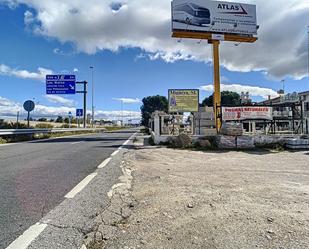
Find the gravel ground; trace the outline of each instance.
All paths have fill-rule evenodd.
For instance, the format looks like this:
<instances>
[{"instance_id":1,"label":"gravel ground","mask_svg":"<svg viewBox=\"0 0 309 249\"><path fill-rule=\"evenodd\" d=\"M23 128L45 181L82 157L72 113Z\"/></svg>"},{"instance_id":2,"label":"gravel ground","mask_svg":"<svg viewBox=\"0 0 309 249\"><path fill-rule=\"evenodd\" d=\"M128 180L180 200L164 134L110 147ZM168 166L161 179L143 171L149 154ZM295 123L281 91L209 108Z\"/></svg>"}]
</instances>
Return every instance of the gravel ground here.
<instances>
[{"instance_id":1,"label":"gravel ground","mask_svg":"<svg viewBox=\"0 0 309 249\"><path fill-rule=\"evenodd\" d=\"M100 243L92 244L92 248L126 249L141 248L145 249L174 248L207 248L211 249L240 248L267 248L286 249L309 248L309 152L287 152L275 153L263 151L257 152L199 152L146 147L129 152L125 155L123 167L132 171L133 179L129 186L131 191L124 191L122 202L118 196L111 207L114 210L120 210L121 215L113 217L102 214L103 223L98 231L101 237Z\"/></svg>"}]
</instances>

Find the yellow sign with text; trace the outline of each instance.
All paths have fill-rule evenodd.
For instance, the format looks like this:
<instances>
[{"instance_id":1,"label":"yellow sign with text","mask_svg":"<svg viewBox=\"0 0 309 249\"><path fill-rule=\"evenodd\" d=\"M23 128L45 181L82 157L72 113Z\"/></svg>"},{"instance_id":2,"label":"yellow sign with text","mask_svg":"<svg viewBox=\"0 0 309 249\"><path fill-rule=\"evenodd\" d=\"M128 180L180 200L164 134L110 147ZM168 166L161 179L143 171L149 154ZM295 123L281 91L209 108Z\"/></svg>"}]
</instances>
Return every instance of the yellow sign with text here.
<instances>
[{"instance_id":1,"label":"yellow sign with text","mask_svg":"<svg viewBox=\"0 0 309 249\"><path fill-rule=\"evenodd\" d=\"M170 90L169 91L169 112L172 113L193 112L198 112L199 106L199 90L193 89L172 89Z\"/></svg>"}]
</instances>

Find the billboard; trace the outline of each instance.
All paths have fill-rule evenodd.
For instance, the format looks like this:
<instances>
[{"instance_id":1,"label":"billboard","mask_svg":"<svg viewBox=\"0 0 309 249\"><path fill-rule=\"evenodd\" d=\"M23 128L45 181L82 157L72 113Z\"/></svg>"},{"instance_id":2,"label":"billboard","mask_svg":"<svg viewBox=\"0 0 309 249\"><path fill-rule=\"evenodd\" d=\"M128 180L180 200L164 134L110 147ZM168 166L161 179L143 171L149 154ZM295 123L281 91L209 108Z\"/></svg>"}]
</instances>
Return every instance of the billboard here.
<instances>
[{"instance_id":1,"label":"billboard","mask_svg":"<svg viewBox=\"0 0 309 249\"><path fill-rule=\"evenodd\" d=\"M256 106L248 106L246 107L222 107L222 120L225 121L232 121L251 120L272 120L273 118L273 112L272 107Z\"/></svg>"},{"instance_id":2,"label":"billboard","mask_svg":"<svg viewBox=\"0 0 309 249\"><path fill-rule=\"evenodd\" d=\"M256 5L238 3L206 0L172 0L172 29L175 30L192 31L216 33L247 35L257 35Z\"/></svg>"},{"instance_id":3,"label":"billboard","mask_svg":"<svg viewBox=\"0 0 309 249\"><path fill-rule=\"evenodd\" d=\"M169 103L169 112L172 113L193 112L198 112L199 106L199 90L193 89L170 89L168 93Z\"/></svg>"}]
</instances>

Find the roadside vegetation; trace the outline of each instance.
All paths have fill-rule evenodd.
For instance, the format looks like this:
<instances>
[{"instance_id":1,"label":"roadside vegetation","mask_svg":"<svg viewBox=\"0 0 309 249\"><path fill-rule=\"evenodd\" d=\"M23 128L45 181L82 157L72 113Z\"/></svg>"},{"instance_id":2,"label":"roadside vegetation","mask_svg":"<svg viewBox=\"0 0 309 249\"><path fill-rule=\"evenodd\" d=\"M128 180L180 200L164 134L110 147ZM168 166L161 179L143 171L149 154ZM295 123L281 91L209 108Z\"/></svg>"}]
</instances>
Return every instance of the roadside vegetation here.
<instances>
[{"instance_id":1,"label":"roadside vegetation","mask_svg":"<svg viewBox=\"0 0 309 249\"><path fill-rule=\"evenodd\" d=\"M18 124L15 122L8 122L1 120L0 121L0 129L18 129L16 128L21 129L27 129L27 126L26 125L22 123L18 123Z\"/></svg>"}]
</instances>

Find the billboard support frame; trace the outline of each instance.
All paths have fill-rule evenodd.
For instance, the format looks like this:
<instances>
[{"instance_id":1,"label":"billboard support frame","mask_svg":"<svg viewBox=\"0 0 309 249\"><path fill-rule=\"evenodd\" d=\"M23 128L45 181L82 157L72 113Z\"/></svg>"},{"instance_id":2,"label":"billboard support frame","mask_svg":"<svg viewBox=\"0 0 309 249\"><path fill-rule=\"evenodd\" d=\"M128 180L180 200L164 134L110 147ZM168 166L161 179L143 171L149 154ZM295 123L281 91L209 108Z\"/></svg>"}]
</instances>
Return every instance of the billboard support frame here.
<instances>
[{"instance_id":1,"label":"billboard support frame","mask_svg":"<svg viewBox=\"0 0 309 249\"><path fill-rule=\"evenodd\" d=\"M246 35L231 33L206 32L173 29L173 23L172 24L172 37L177 38L184 38L204 40L208 40L208 43L213 45L213 53L214 75L214 101L213 105L215 117L216 129L219 134L222 124L222 112L221 108L217 108L221 107L220 74L220 57L219 53L220 41L242 42L253 43L259 39L255 36L251 35ZM172 5L172 16L173 14L173 3ZM173 22L173 17L171 21Z\"/></svg>"},{"instance_id":2,"label":"billboard support frame","mask_svg":"<svg viewBox=\"0 0 309 249\"><path fill-rule=\"evenodd\" d=\"M213 52L214 72L214 106L215 106L214 110L214 114L217 132L219 132L220 127L221 129L222 124L220 116L221 116L221 111L216 107L221 106L221 102L220 77L220 73L219 54L219 49L220 41L216 40L214 41L212 41L213 47Z\"/></svg>"},{"instance_id":3,"label":"billboard support frame","mask_svg":"<svg viewBox=\"0 0 309 249\"><path fill-rule=\"evenodd\" d=\"M222 34L218 33L202 32L189 31L177 30L173 30L172 35L173 38L181 38L202 39L211 41L213 40L213 36L211 35L215 34L224 36L224 41L237 42L242 42L253 43L257 41L258 39L257 37L251 36L245 36L233 34L227 34L229 33Z\"/></svg>"}]
</instances>

